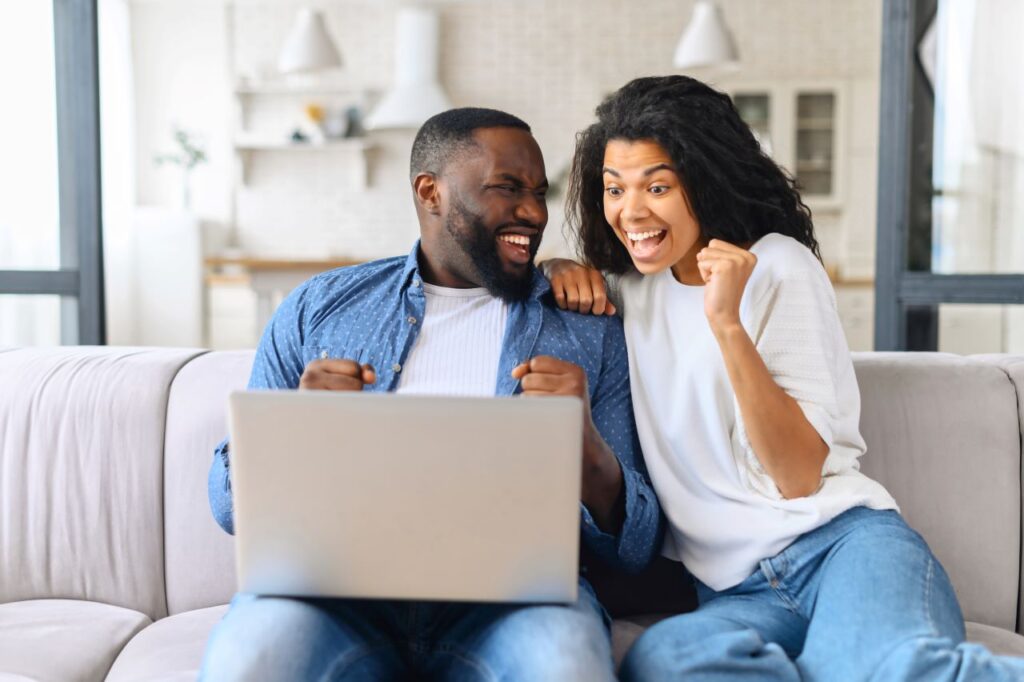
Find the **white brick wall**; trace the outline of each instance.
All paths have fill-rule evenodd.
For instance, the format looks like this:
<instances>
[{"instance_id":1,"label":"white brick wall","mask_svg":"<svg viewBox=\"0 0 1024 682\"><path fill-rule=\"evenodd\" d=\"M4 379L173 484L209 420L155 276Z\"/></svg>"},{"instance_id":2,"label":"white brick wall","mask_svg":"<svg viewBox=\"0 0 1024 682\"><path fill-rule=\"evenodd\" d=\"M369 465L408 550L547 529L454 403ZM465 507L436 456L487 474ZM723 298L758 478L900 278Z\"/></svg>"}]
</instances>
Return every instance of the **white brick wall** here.
<instances>
[{"instance_id":1,"label":"white brick wall","mask_svg":"<svg viewBox=\"0 0 1024 682\"><path fill-rule=\"evenodd\" d=\"M670 62L674 47L691 14L693 3L679 0L519 0L515 2L451 2L438 4L442 17L441 79L454 105L482 105L507 110L530 122L542 147L552 177L569 162L576 131L588 124L600 98L636 76L671 72ZM379 138L379 149L371 154L371 187L353 191L347 181L347 159L334 154L260 154L253 160L251 182L238 196L238 222L243 244L254 251L296 255L325 254L373 257L404 252L417 232L405 171L412 134L394 133ZM721 5L742 53L742 80L763 79L833 78L851 82L851 111L856 114L850 159L860 191L868 195L856 235L836 238L837 247L855 257L859 275L871 264L874 223L874 155L877 136L877 87L880 50L880 0L725 0ZM389 84L393 64L393 3L320 1L345 62L340 82L381 91ZM237 71L256 75L271 66L299 3L244 0L234 4L234 54ZM562 219L561 204L552 201L548 249L554 249Z\"/></svg>"}]
</instances>

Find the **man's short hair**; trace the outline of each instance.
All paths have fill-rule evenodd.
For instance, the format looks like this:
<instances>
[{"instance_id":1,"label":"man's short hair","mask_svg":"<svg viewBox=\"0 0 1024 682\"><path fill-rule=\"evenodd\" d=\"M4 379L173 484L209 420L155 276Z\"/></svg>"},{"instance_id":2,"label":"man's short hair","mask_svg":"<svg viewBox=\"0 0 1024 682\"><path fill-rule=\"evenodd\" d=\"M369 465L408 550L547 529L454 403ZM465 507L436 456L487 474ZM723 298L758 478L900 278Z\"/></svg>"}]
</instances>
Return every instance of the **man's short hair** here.
<instances>
[{"instance_id":1,"label":"man's short hair","mask_svg":"<svg viewBox=\"0 0 1024 682\"><path fill-rule=\"evenodd\" d=\"M474 144L473 133L477 129L501 127L509 127L531 132L530 126L517 117L502 111L484 108L465 107L448 110L433 116L422 125L417 134L412 147L410 169L410 177L414 179L417 174L425 172L439 175L450 160L460 152Z\"/></svg>"}]
</instances>

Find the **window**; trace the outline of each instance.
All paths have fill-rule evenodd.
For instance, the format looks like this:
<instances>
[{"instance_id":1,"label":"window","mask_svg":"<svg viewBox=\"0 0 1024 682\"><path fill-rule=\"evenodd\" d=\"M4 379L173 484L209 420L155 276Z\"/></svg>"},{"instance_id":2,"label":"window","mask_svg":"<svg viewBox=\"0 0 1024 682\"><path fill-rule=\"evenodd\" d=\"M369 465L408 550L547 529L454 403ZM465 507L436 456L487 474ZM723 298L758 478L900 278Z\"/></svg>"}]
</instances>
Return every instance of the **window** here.
<instances>
[{"instance_id":1,"label":"window","mask_svg":"<svg viewBox=\"0 0 1024 682\"><path fill-rule=\"evenodd\" d=\"M876 350L937 350L952 330L971 328L976 345L955 345L961 352L1012 351L1017 345L1017 310L1009 305L1024 303L1024 84L1019 75L1019 64L1024 63L1024 45L1015 34L1024 21L1024 3L1008 3L995 0L886 0L884 8L880 142L878 244L876 283ZM964 304L987 304L997 315Z\"/></svg>"},{"instance_id":2,"label":"window","mask_svg":"<svg viewBox=\"0 0 1024 682\"><path fill-rule=\"evenodd\" d=\"M0 171L0 306L0 345L105 343L100 211L97 46L97 8L93 0L12 0L0 4L0 70L7 90L19 93L17 105L0 108L0 125L10 136L5 145L6 167Z\"/></svg>"}]
</instances>

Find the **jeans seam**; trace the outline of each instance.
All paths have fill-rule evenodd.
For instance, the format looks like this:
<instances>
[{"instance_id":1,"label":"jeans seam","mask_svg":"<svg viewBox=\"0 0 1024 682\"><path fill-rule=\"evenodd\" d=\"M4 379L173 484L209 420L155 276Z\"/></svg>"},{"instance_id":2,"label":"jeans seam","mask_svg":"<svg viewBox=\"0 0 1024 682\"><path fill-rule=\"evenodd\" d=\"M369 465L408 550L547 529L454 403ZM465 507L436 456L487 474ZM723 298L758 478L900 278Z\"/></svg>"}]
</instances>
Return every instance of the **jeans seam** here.
<instances>
[{"instance_id":1,"label":"jeans seam","mask_svg":"<svg viewBox=\"0 0 1024 682\"><path fill-rule=\"evenodd\" d=\"M925 608L927 620L930 632L934 636L938 636L939 634L933 618L931 594L935 569L935 559L929 556L928 568L926 576L925 589Z\"/></svg>"},{"instance_id":2,"label":"jeans seam","mask_svg":"<svg viewBox=\"0 0 1024 682\"><path fill-rule=\"evenodd\" d=\"M328 666L324 674L320 679L324 682L328 682L333 679L345 668L350 667L359 661L364 659L372 654L385 649L387 645L381 644L371 645L363 644L358 645L358 646L343 652Z\"/></svg>"},{"instance_id":3,"label":"jeans seam","mask_svg":"<svg viewBox=\"0 0 1024 682\"><path fill-rule=\"evenodd\" d=\"M797 615L801 615L799 606L783 588L783 581L775 571L770 560L764 560L762 567L762 571L767 574L768 580L768 587L784 604L789 610ZM774 581L775 585L771 585Z\"/></svg>"}]
</instances>

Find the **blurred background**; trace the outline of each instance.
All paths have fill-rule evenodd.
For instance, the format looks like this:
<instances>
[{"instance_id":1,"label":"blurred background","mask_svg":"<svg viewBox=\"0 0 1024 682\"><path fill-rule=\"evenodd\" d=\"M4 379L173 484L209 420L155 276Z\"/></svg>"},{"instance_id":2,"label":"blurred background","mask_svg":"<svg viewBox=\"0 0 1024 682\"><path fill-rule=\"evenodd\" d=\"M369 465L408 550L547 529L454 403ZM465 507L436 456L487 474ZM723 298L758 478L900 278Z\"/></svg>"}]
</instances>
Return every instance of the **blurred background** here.
<instances>
[{"instance_id":1,"label":"blurred background","mask_svg":"<svg viewBox=\"0 0 1024 682\"><path fill-rule=\"evenodd\" d=\"M5 137L0 175L0 346L93 343L252 348L277 303L292 287L320 270L407 252L418 233L408 180L408 156L415 130L428 116L450 106L487 106L512 112L530 123L545 155L553 190L541 257L572 253L562 234L564 184L576 132L590 123L600 99L636 76L687 72L729 93L766 150L798 180L811 210L850 348L1024 353L1024 50L1024 3L1013 0L531 0L346 1L234 0L4 0L0 5L0 127Z\"/></svg>"}]
</instances>

